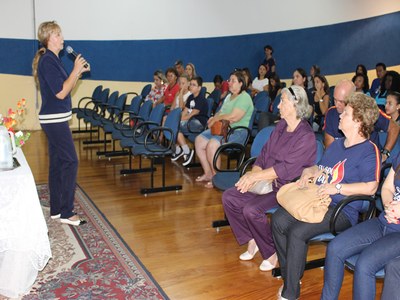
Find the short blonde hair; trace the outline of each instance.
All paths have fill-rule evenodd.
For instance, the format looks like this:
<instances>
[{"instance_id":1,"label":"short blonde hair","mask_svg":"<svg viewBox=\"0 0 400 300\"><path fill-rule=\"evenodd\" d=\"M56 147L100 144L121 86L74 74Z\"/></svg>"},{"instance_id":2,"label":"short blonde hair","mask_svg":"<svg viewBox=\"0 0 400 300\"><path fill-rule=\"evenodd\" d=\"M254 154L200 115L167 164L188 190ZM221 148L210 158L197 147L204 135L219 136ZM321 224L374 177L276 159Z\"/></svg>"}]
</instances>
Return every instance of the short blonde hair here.
<instances>
[{"instance_id":1,"label":"short blonde hair","mask_svg":"<svg viewBox=\"0 0 400 300\"><path fill-rule=\"evenodd\" d=\"M349 96L346 100L346 105L350 106L353 110L353 120L361 123L360 127L359 132L364 138L369 138L372 131L373 131L375 122L378 120L379 114L379 109L375 100L371 97L363 93L359 92L355 92Z\"/></svg>"}]
</instances>

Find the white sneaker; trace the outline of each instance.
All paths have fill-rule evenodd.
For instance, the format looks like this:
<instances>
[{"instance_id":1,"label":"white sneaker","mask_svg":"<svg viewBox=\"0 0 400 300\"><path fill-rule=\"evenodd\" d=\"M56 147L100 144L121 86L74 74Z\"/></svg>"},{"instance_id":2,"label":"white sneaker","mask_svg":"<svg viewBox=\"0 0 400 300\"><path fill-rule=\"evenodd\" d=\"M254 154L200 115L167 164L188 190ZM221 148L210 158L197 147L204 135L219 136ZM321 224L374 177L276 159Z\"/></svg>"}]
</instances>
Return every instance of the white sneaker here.
<instances>
[{"instance_id":1,"label":"white sneaker","mask_svg":"<svg viewBox=\"0 0 400 300\"><path fill-rule=\"evenodd\" d=\"M184 161L182 164L184 166L185 166L189 165L193 158L194 154L194 150L192 150L194 149L190 150L189 154L185 154L183 155Z\"/></svg>"},{"instance_id":2,"label":"white sneaker","mask_svg":"<svg viewBox=\"0 0 400 300\"><path fill-rule=\"evenodd\" d=\"M174 153L173 155L172 153L171 161L175 161L179 159L180 157L184 155L184 152L181 150L178 154Z\"/></svg>"}]
</instances>

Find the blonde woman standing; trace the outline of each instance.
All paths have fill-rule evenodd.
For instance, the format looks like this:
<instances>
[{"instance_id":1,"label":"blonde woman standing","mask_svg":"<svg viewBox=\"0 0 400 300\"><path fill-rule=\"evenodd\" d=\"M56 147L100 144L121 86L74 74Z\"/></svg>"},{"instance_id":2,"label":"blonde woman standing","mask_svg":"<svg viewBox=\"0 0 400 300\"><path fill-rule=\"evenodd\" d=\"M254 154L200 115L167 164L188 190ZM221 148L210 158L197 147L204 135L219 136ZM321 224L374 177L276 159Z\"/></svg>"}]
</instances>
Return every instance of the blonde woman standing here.
<instances>
[{"instance_id":1,"label":"blonde woman standing","mask_svg":"<svg viewBox=\"0 0 400 300\"><path fill-rule=\"evenodd\" d=\"M73 69L69 75L64 68L59 57L59 53L64 49L64 40L61 29L55 21L43 22L38 29L38 39L42 47L37 52L33 61L33 75L38 89L40 89L42 103L39 115L40 124L48 139L49 165L50 214L52 219L60 219L62 223L78 226L82 222L78 215L73 212L74 206L74 198L78 165L78 160L68 122L71 118L72 114L71 109L71 93L82 73L90 71L90 66L82 56L78 54L75 60Z\"/></svg>"}]
</instances>

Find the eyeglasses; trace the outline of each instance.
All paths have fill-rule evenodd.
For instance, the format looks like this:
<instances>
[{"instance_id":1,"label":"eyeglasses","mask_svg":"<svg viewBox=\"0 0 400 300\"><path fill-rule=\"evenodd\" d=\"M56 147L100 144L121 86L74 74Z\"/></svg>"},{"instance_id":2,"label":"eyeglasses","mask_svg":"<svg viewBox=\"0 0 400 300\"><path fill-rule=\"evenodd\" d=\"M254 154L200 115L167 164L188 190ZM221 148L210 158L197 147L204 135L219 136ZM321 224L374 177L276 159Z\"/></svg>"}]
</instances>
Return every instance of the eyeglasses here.
<instances>
[{"instance_id":1,"label":"eyeglasses","mask_svg":"<svg viewBox=\"0 0 400 300\"><path fill-rule=\"evenodd\" d=\"M295 93L291 87L288 88L288 89L296 101L298 100Z\"/></svg>"},{"instance_id":2,"label":"eyeglasses","mask_svg":"<svg viewBox=\"0 0 400 300\"><path fill-rule=\"evenodd\" d=\"M198 87L198 85L193 83L190 83L190 86L194 87Z\"/></svg>"},{"instance_id":3,"label":"eyeglasses","mask_svg":"<svg viewBox=\"0 0 400 300\"><path fill-rule=\"evenodd\" d=\"M340 100L336 98L334 98L334 102L337 103L345 104L345 100Z\"/></svg>"}]
</instances>

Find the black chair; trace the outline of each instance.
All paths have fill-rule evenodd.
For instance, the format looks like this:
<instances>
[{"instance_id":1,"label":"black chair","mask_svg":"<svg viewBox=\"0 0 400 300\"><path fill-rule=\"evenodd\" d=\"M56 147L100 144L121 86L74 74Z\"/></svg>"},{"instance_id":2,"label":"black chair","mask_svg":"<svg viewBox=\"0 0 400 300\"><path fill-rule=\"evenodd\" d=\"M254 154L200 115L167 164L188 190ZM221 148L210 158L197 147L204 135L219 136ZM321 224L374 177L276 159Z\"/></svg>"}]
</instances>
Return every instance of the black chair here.
<instances>
[{"instance_id":1,"label":"black chair","mask_svg":"<svg viewBox=\"0 0 400 300\"><path fill-rule=\"evenodd\" d=\"M101 102L103 87L102 85L98 85L93 91L92 96L90 97L84 97L79 100L78 105L77 107L73 108L72 107L72 112L74 115L75 113L78 120L78 130L73 130L72 133L86 133L90 132L86 123L86 127L83 131L81 128L81 119L83 119L84 112L84 108L88 102L99 103Z\"/></svg>"},{"instance_id":2,"label":"black chair","mask_svg":"<svg viewBox=\"0 0 400 300\"><path fill-rule=\"evenodd\" d=\"M90 135L89 140L82 141L85 145L91 144L108 143L112 141L108 140L100 140L100 127L102 124L101 119L106 117L106 115L110 113L110 109L107 110L107 108L113 106L117 100L120 92L116 91L110 94L107 100L102 102L95 105L92 110L86 109L84 110L84 114L83 118L84 122L90 124L90 129L96 128L97 134L97 140L93 140L92 132ZM91 104L90 102L84 107L87 108Z\"/></svg>"}]
</instances>

